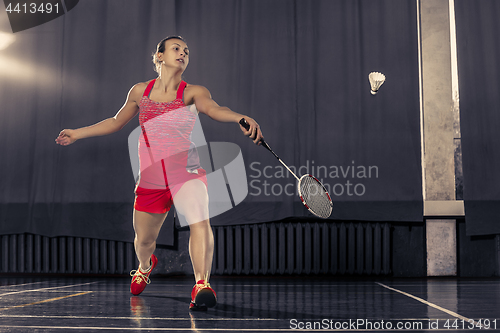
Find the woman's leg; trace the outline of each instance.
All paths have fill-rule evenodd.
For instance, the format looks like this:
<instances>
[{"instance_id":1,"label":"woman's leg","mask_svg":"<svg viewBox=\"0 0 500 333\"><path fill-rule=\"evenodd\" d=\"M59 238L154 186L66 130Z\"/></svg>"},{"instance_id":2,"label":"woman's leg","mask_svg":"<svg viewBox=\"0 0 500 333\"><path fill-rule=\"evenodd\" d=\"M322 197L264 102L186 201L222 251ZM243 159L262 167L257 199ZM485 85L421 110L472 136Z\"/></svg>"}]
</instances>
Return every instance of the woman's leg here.
<instances>
[{"instance_id":1,"label":"woman's leg","mask_svg":"<svg viewBox=\"0 0 500 333\"><path fill-rule=\"evenodd\" d=\"M150 258L156 247L156 240L162 225L166 217L167 213L160 214L156 214L139 211L134 209L133 223L135 234L134 244L137 257L139 261L141 270L146 272L150 266Z\"/></svg>"},{"instance_id":2,"label":"woman's leg","mask_svg":"<svg viewBox=\"0 0 500 333\"><path fill-rule=\"evenodd\" d=\"M174 204L179 213L185 216L190 228L189 251L194 271L195 281L204 280L208 283L212 264L214 245L213 235L209 220L208 209L208 195L206 187L202 181L195 179L184 183L181 188L176 194L174 198Z\"/></svg>"},{"instance_id":3,"label":"woman's leg","mask_svg":"<svg viewBox=\"0 0 500 333\"><path fill-rule=\"evenodd\" d=\"M190 225L189 251L193 267L195 277L195 281L204 280L207 282L209 281L213 257L214 241L211 226L210 228L209 220L203 220L205 221Z\"/></svg>"}]
</instances>

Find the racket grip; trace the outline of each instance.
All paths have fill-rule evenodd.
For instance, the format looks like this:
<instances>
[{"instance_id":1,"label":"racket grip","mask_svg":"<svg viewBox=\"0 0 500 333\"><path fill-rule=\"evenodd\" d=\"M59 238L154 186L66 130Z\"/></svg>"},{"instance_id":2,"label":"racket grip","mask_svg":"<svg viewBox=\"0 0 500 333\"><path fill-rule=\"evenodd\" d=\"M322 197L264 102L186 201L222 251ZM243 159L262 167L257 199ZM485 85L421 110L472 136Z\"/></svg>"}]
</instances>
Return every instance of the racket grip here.
<instances>
[{"instance_id":1,"label":"racket grip","mask_svg":"<svg viewBox=\"0 0 500 333\"><path fill-rule=\"evenodd\" d=\"M245 118L242 118L239 122L239 124L245 128L247 131L250 127L250 125L246 122Z\"/></svg>"},{"instance_id":2,"label":"racket grip","mask_svg":"<svg viewBox=\"0 0 500 333\"><path fill-rule=\"evenodd\" d=\"M239 122L239 124L245 128L247 130L249 130L250 126L246 121L245 118L242 118ZM270 149L268 145L267 144L262 138L260 141L265 148Z\"/></svg>"},{"instance_id":3,"label":"racket grip","mask_svg":"<svg viewBox=\"0 0 500 333\"><path fill-rule=\"evenodd\" d=\"M274 156L279 159L279 157L274 153L270 147L265 141L266 140L262 139L260 141L261 145L272 153L273 153ZM250 125L246 122L245 118L242 118L239 122L239 124L245 128L247 131L250 127Z\"/></svg>"}]
</instances>

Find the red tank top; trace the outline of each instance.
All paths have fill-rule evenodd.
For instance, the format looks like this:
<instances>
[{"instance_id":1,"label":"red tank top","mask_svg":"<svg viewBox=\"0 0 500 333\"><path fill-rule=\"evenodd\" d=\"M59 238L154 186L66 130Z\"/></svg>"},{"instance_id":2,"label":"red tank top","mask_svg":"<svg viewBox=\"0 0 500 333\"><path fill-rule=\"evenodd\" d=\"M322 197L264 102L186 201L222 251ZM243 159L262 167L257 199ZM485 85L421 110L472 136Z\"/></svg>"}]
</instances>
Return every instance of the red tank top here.
<instances>
[{"instance_id":1,"label":"red tank top","mask_svg":"<svg viewBox=\"0 0 500 333\"><path fill-rule=\"evenodd\" d=\"M185 104L183 100L183 93L187 82L181 81L177 92L176 99L170 102L160 102L152 101L149 96L155 82L153 79L148 85L139 104L139 122L142 129L142 134L139 140L140 177L138 187L158 189L181 182L188 170L196 169L197 165L193 166L192 158L193 146L190 138L197 116Z\"/></svg>"}]
</instances>

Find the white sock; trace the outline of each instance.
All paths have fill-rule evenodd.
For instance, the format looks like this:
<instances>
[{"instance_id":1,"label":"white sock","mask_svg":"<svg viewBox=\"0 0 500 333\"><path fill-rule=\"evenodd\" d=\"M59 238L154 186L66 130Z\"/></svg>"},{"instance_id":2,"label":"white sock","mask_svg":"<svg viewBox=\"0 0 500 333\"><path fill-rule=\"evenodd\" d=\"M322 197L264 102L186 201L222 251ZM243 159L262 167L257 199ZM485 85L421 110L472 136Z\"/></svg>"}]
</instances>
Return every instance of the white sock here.
<instances>
[{"instance_id":1,"label":"white sock","mask_svg":"<svg viewBox=\"0 0 500 333\"><path fill-rule=\"evenodd\" d=\"M147 273L151 270L152 266L152 263L150 259L150 266L147 270L143 270L140 264L140 268L139 268L141 272L146 273Z\"/></svg>"}]
</instances>

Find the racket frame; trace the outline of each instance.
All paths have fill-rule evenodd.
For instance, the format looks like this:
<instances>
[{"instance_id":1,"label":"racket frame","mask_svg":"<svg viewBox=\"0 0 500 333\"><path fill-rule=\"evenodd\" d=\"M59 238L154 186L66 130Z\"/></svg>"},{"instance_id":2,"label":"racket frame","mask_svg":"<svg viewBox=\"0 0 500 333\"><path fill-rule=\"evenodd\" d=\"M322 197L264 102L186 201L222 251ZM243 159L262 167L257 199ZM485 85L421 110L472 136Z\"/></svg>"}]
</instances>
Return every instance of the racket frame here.
<instances>
[{"instance_id":1,"label":"racket frame","mask_svg":"<svg viewBox=\"0 0 500 333\"><path fill-rule=\"evenodd\" d=\"M303 197L300 184L305 177L310 177L314 179L324 190L327 197L330 203L330 216L333 207L333 203L329 194L324 185L315 177L309 174L305 174L299 179L299 183L297 184L297 188L299 196L303 204L310 212L316 216L322 218L326 218L321 216L316 213L308 206Z\"/></svg>"},{"instance_id":2,"label":"racket frame","mask_svg":"<svg viewBox=\"0 0 500 333\"><path fill-rule=\"evenodd\" d=\"M263 147L270 151L287 170L296 178L298 182L297 186L299 197L306 208L313 214L318 217L323 218L310 209L303 198L302 194L300 190L300 183L304 177L312 177L318 184L322 186L330 202L331 209L333 208L333 203L329 194L324 185L315 177L309 174L305 174L300 178L288 167L263 139L261 139L260 142ZM248 130L250 126L243 117L238 123L247 130Z\"/></svg>"}]
</instances>

